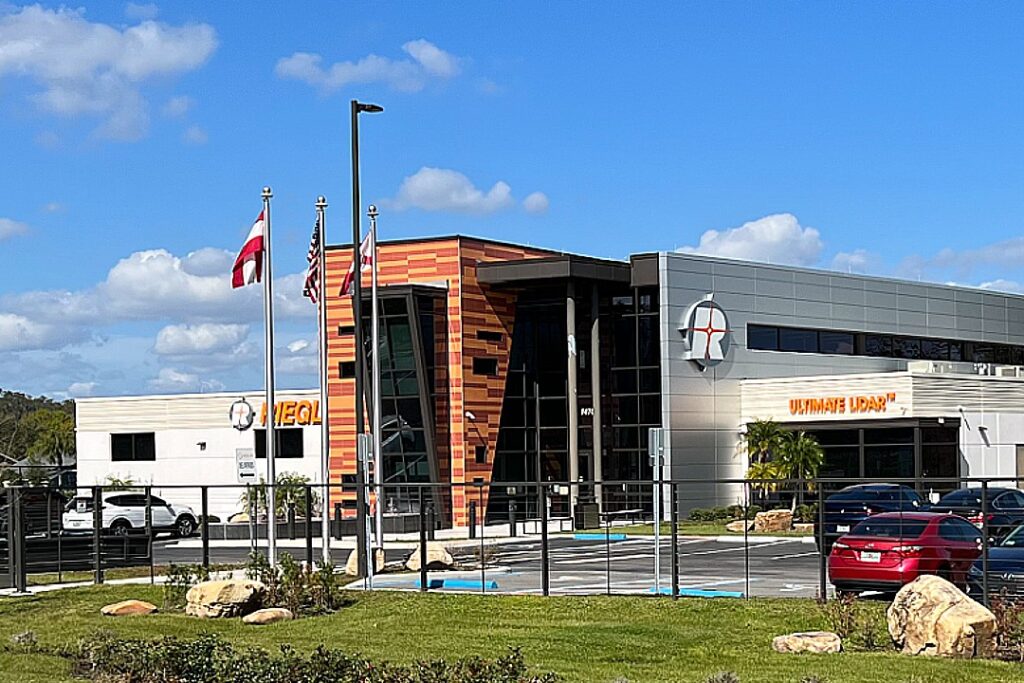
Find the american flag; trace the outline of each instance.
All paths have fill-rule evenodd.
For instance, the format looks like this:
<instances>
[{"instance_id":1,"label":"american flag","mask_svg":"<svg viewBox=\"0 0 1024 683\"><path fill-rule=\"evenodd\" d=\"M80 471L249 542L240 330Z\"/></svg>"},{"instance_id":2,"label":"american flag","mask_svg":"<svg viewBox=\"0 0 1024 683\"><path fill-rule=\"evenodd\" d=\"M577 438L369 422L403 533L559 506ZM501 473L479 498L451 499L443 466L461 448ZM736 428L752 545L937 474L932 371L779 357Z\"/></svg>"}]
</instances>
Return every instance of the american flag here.
<instances>
[{"instance_id":1,"label":"american flag","mask_svg":"<svg viewBox=\"0 0 1024 683\"><path fill-rule=\"evenodd\" d=\"M310 246L307 256L307 260L309 264L305 281L304 286L303 294L310 299L312 303L316 304L320 297L320 248L321 236L320 221L318 217L313 229Z\"/></svg>"}]
</instances>

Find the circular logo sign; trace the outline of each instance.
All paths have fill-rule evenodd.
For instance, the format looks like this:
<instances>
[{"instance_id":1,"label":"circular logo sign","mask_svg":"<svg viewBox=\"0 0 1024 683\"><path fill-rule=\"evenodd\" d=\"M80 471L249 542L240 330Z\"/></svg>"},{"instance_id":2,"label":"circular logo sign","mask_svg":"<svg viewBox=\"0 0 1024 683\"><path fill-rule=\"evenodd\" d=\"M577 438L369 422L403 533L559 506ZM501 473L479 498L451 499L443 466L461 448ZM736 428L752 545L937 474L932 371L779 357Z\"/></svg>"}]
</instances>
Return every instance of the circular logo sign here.
<instances>
[{"instance_id":1,"label":"circular logo sign","mask_svg":"<svg viewBox=\"0 0 1024 683\"><path fill-rule=\"evenodd\" d=\"M714 366L724 360L729 348L731 336L725 311L709 297L690 306L681 329L687 349L684 358L695 362L703 368Z\"/></svg>"},{"instance_id":2,"label":"circular logo sign","mask_svg":"<svg viewBox=\"0 0 1024 683\"><path fill-rule=\"evenodd\" d=\"M232 403L229 413L230 424L236 429L240 431L244 431L250 428L254 422L255 412L251 404L250 404L243 398Z\"/></svg>"}]
</instances>

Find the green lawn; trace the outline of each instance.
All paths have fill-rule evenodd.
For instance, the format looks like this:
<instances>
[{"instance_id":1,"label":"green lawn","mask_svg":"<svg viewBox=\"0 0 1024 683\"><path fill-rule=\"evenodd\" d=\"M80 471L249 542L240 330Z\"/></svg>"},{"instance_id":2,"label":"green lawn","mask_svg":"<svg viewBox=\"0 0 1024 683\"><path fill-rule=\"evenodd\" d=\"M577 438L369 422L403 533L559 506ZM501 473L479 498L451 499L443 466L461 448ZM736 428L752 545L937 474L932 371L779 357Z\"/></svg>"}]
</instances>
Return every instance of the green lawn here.
<instances>
[{"instance_id":1,"label":"green lawn","mask_svg":"<svg viewBox=\"0 0 1024 683\"><path fill-rule=\"evenodd\" d=\"M205 630L219 633L235 642L273 648L284 642L308 650L321 643L376 658L405 661L421 658L456 657L473 654L495 657L511 646L521 646L531 667L559 672L567 681L698 682L723 669L737 672L744 683L796 683L812 673L830 682L951 683L992 683L1022 679L1024 668L1015 664L920 659L894 654L847 654L826 656L779 655L770 651L770 639L776 634L822 626L815 604L800 600L672 600L651 598L493 596L396 593L355 594L356 604L330 617L308 618L261 628L242 625L238 620L200 621L176 613L115 619L101 617L97 610L106 603L135 596L160 603L160 589L148 586L105 586L53 592L30 598L0 599L0 641L7 643L11 635L31 628L45 645L66 643L102 628L132 637L193 636ZM69 682L65 661L47 656L0 653L0 679L5 683Z\"/></svg>"}]
</instances>

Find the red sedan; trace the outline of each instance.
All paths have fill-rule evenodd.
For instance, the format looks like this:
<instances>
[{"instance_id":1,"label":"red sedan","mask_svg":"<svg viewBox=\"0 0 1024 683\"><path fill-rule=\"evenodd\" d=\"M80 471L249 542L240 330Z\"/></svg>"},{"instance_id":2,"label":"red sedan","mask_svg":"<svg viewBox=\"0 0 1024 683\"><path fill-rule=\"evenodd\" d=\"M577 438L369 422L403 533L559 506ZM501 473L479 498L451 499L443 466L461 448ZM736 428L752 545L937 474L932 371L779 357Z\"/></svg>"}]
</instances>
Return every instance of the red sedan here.
<instances>
[{"instance_id":1,"label":"red sedan","mask_svg":"<svg viewBox=\"0 0 1024 683\"><path fill-rule=\"evenodd\" d=\"M894 592L923 574L937 574L959 586L965 586L967 574L973 562L981 554L982 540L979 530L962 518L955 515L921 512L876 514L856 525L850 532L837 540L828 558L829 578L839 592L856 592L868 590Z\"/></svg>"}]
</instances>

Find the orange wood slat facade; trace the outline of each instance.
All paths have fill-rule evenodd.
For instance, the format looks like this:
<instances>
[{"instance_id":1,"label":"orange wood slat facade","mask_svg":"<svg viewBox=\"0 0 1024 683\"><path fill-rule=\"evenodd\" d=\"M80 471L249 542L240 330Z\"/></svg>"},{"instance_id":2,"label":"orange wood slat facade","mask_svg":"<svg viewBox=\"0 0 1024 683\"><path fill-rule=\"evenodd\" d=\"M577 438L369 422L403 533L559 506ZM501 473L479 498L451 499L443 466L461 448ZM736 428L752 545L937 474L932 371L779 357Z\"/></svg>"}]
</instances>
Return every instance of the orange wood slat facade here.
<instances>
[{"instance_id":1,"label":"orange wood slat facade","mask_svg":"<svg viewBox=\"0 0 1024 683\"><path fill-rule=\"evenodd\" d=\"M440 412L435 415L435 438L441 481L459 484L490 481L496 447L515 312L515 293L494 290L477 282L476 263L485 261L512 260L550 256L553 252L462 237L385 243L378 244L378 281L380 286L412 284L446 285L447 331L437 330L441 343L434 346L436 370L435 385L439 392L447 392L447 401L438 401ZM331 483L341 483L343 475L356 474L354 379L340 379L339 363L356 360L353 335L339 335L338 327L353 325L351 297L338 294L353 257L350 249L329 249L326 253L329 383L328 381ZM469 487L453 487L451 500L454 525L467 524L469 499L479 495ZM486 376L473 374L473 359L479 357L497 359L497 374ZM501 333L501 342L477 338L478 329ZM355 496L332 489L332 503ZM486 447L485 463L477 463L477 446ZM362 275L362 285L369 289L371 277L369 271ZM432 346L429 340L423 340L428 353ZM475 420L466 420L466 412L473 413ZM477 501L486 507L486 496Z\"/></svg>"}]
</instances>

